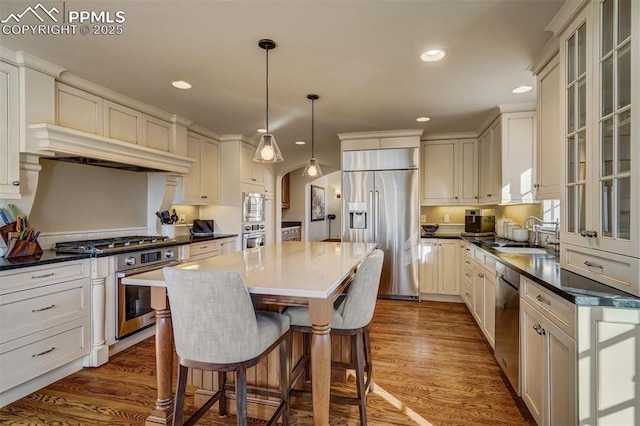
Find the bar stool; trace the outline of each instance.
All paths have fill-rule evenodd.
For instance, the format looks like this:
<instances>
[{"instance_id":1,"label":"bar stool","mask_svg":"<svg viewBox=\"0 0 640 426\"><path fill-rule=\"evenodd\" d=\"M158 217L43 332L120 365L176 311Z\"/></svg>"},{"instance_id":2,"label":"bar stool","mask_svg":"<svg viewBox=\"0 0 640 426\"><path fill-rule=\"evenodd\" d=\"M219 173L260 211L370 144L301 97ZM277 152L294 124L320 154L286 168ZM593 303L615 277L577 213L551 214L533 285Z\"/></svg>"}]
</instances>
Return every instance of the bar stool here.
<instances>
[{"instance_id":1,"label":"bar stool","mask_svg":"<svg viewBox=\"0 0 640 426\"><path fill-rule=\"evenodd\" d=\"M350 397L339 395L331 395L331 401L346 404L359 406L361 424L366 426L366 393L372 386L373 369L371 358L369 330L375 307L383 263L384 254L382 250L376 249L365 259L357 270L343 302L332 313L331 336L351 336L352 352L355 356L355 363L344 363L332 362L332 369L356 369L357 397ZM282 313L290 318L292 332L299 332L304 334L304 356L294 369L292 377L292 384L296 381L302 372L306 371L309 379L309 370L312 327L309 321L308 308L304 307L288 307ZM310 396L312 393L292 390L292 393Z\"/></svg>"},{"instance_id":2,"label":"bar stool","mask_svg":"<svg viewBox=\"0 0 640 426\"><path fill-rule=\"evenodd\" d=\"M226 372L234 371L236 375L235 386L238 425L247 425L247 392L254 394L279 398L281 402L268 423L273 425L280 416L284 425L288 425L289 409L288 403L290 376L289 356L291 341L289 318L278 313L255 311L248 291L240 275L234 271L206 271L171 268L163 268L171 309L175 344L179 365L173 425L183 425L183 411L188 367L209 371L218 371L219 390L184 423L191 426L218 400L220 417L226 415L227 389L234 389L226 383ZM247 387L246 369L255 365L278 346L280 356L280 392Z\"/></svg>"}]
</instances>

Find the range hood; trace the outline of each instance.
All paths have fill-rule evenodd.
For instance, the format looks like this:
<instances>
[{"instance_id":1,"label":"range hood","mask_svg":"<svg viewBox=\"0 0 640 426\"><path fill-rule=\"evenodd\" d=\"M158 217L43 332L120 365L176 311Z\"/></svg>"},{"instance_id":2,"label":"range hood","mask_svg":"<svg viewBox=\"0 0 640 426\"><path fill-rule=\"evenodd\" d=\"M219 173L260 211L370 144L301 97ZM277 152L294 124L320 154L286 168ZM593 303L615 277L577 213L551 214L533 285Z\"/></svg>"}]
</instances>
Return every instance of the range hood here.
<instances>
[{"instance_id":1,"label":"range hood","mask_svg":"<svg viewBox=\"0 0 640 426\"><path fill-rule=\"evenodd\" d=\"M169 172L181 174L187 174L191 165L195 160L174 154L138 145L46 123L29 125L29 128L34 132L37 143L37 150L45 155L55 155L52 159L56 159L97 166L144 172Z\"/></svg>"}]
</instances>

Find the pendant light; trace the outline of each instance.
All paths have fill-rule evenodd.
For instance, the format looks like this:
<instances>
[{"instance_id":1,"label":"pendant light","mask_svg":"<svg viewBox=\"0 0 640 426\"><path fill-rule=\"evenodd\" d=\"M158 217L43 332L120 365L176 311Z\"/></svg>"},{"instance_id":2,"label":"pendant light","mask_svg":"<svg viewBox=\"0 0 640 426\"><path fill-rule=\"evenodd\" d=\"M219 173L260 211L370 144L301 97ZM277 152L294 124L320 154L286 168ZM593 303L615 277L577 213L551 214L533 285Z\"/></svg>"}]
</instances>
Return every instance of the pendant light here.
<instances>
[{"instance_id":1,"label":"pendant light","mask_svg":"<svg viewBox=\"0 0 640 426\"><path fill-rule=\"evenodd\" d=\"M262 135L252 161L264 163L274 163L283 161L283 157L274 137L269 131L269 92L268 77L269 73L268 58L268 51L276 48L276 44L273 40L267 39L263 39L258 42L259 47L265 50L266 54L266 132Z\"/></svg>"},{"instance_id":2,"label":"pendant light","mask_svg":"<svg viewBox=\"0 0 640 426\"><path fill-rule=\"evenodd\" d=\"M310 94L306 97L311 100L312 104L312 125L311 144L312 150L311 157L308 161L306 165L302 174L303 176L314 177L318 177L322 176L322 172L319 164L317 160L314 156L314 125L315 121L314 112L314 102L320 98L317 94Z\"/></svg>"}]
</instances>

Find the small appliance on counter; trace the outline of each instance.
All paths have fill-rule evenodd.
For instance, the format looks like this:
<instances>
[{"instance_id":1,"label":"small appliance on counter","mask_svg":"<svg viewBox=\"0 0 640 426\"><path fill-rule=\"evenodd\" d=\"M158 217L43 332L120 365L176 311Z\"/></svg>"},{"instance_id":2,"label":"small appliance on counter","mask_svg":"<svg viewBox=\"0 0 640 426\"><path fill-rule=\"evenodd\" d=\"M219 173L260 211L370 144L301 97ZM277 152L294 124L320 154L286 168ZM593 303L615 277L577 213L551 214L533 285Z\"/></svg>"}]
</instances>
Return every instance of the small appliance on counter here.
<instances>
[{"instance_id":1,"label":"small appliance on counter","mask_svg":"<svg viewBox=\"0 0 640 426\"><path fill-rule=\"evenodd\" d=\"M214 220L210 220L194 219L193 224L192 235L197 237L208 236L214 236Z\"/></svg>"},{"instance_id":2,"label":"small appliance on counter","mask_svg":"<svg viewBox=\"0 0 640 426\"><path fill-rule=\"evenodd\" d=\"M465 234L475 234L494 233L495 229L495 209L467 209L465 212Z\"/></svg>"},{"instance_id":3,"label":"small appliance on counter","mask_svg":"<svg viewBox=\"0 0 640 426\"><path fill-rule=\"evenodd\" d=\"M439 228L439 224L435 223L437 224L425 224L421 225L422 228L426 236L433 236L438 229Z\"/></svg>"}]
</instances>

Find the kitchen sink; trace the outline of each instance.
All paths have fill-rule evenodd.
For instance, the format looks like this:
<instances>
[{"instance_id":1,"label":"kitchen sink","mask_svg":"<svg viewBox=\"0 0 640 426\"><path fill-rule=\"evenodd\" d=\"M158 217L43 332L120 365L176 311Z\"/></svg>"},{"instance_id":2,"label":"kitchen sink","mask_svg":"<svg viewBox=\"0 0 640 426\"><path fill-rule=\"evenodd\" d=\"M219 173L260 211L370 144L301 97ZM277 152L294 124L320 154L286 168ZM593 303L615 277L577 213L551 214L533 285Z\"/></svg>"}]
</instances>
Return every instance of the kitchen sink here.
<instances>
[{"instance_id":1,"label":"kitchen sink","mask_svg":"<svg viewBox=\"0 0 640 426\"><path fill-rule=\"evenodd\" d=\"M511 242L513 241L505 242L506 241L500 242L489 241L483 243L494 248L532 248L543 249L544 247L540 245L533 244L526 242Z\"/></svg>"}]
</instances>

